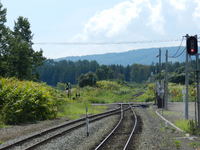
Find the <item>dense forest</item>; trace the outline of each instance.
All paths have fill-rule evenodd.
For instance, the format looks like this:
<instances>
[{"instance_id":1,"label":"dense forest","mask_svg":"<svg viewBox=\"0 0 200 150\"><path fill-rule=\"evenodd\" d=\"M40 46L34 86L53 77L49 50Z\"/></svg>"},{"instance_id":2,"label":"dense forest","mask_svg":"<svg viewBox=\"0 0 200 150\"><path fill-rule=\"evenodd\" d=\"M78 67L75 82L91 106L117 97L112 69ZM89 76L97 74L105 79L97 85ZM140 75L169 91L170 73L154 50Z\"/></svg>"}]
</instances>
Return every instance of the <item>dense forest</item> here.
<instances>
[{"instance_id":1,"label":"dense forest","mask_svg":"<svg viewBox=\"0 0 200 150\"><path fill-rule=\"evenodd\" d=\"M46 61L38 70L40 76L40 80L50 85L56 86L57 83L60 82L64 83L69 82L73 84L77 83L80 76L81 75L86 74L92 71L95 75L97 80L119 80L129 82L134 82L139 83L147 81L147 80L152 81L153 79L164 78L165 63L162 63L162 65L160 69L158 65L158 64L147 65L135 64L126 66L118 65L100 65L95 61L80 60L76 62L63 60L63 61L46 60ZM168 62L169 80L171 82L183 84L184 84L185 80L184 68L185 64L186 63L180 63L178 62L174 63L170 62L169 64ZM193 82L195 78L194 75L194 70L191 70L191 76L190 81ZM190 69L194 69L195 65L195 61L191 61L190 65ZM158 73L158 72L161 72L160 77Z\"/></svg>"},{"instance_id":2,"label":"dense forest","mask_svg":"<svg viewBox=\"0 0 200 150\"><path fill-rule=\"evenodd\" d=\"M57 62L52 60L47 60L38 70L40 77L40 79L50 85L51 85L55 86L58 82L62 82L64 83L69 82L73 84L76 84L80 75L85 74L89 72L91 72L95 73L97 80L123 80L129 82L129 81L134 82L141 82L145 81L150 77L151 73L151 72L155 72L155 67L144 65L136 64L129 66L129 65L125 67L121 65L100 65L95 61L88 61L86 60L74 62L70 61L61 61Z\"/></svg>"}]
</instances>

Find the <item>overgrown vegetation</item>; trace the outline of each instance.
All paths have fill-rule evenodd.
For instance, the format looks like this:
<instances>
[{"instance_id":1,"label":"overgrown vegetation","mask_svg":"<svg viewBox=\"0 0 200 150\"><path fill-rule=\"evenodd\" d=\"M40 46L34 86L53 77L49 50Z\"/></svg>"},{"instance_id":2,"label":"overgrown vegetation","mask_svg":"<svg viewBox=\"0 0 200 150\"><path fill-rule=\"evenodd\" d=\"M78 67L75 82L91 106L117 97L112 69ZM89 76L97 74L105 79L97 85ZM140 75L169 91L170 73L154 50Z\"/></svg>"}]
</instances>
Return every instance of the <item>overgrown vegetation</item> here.
<instances>
[{"instance_id":1,"label":"overgrown vegetation","mask_svg":"<svg viewBox=\"0 0 200 150\"><path fill-rule=\"evenodd\" d=\"M64 116L73 119L81 117L85 112L85 108L87 104L89 112L89 114L95 114L104 111L108 107L102 106L94 106L90 103L106 103L121 102L134 101L134 95L138 92L138 88L133 88L134 86L130 85L125 82L103 81L98 81L94 87L87 86L82 88L72 88L72 96L70 100L64 91L55 89L49 86L44 83L38 83L31 81L21 81L15 78L0 78L0 121L3 128L4 124L16 124L28 122L34 122L40 120L51 119ZM61 89L66 85L60 83L59 86ZM77 91L82 96L76 97Z\"/></svg>"},{"instance_id":2,"label":"overgrown vegetation","mask_svg":"<svg viewBox=\"0 0 200 150\"><path fill-rule=\"evenodd\" d=\"M146 88L145 89L144 91L143 89L143 94L142 94L136 98L136 101L148 102L152 102L155 101L155 91L154 93L155 85L153 84L148 84Z\"/></svg>"},{"instance_id":3,"label":"overgrown vegetation","mask_svg":"<svg viewBox=\"0 0 200 150\"><path fill-rule=\"evenodd\" d=\"M174 143L176 147L177 150L179 150L181 147L181 141L179 140L175 140Z\"/></svg>"},{"instance_id":4,"label":"overgrown vegetation","mask_svg":"<svg viewBox=\"0 0 200 150\"><path fill-rule=\"evenodd\" d=\"M92 103L108 103L121 102L125 102L134 101L135 99L134 95L138 93L138 89L141 87L134 88L125 82L121 82L109 81L104 80L102 81L97 81L96 86L94 87L86 86L88 87L80 88L79 91L81 95L81 100L84 101L88 101ZM141 88L140 90L142 90Z\"/></svg>"},{"instance_id":5,"label":"overgrown vegetation","mask_svg":"<svg viewBox=\"0 0 200 150\"><path fill-rule=\"evenodd\" d=\"M170 83L169 85L169 89L170 101L175 102L182 102L183 100L183 91L185 88L186 87L180 84ZM189 101L195 101L196 93L196 89L195 85L190 85L189 88Z\"/></svg>"},{"instance_id":6,"label":"overgrown vegetation","mask_svg":"<svg viewBox=\"0 0 200 150\"><path fill-rule=\"evenodd\" d=\"M107 108L107 106L95 106L90 104L92 103L86 102L70 102L60 106L60 112L58 113L58 117L62 117L66 116L70 119L77 119L81 117L81 116L85 116L86 112L86 106L88 109L88 114L95 114L100 113L106 110Z\"/></svg>"},{"instance_id":7,"label":"overgrown vegetation","mask_svg":"<svg viewBox=\"0 0 200 150\"><path fill-rule=\"evenodd\" d=\"M193 135L200 135L200 131L197 126L197 125L194 120L178 120L175 122L176 126L177 126L181 129L188 133L192 134Z\"/></svg>"},{"instance_id":8,"label":"overgrown vegetation","mask_svg":"<svg viewBox=\"0 0 200 150\"><path fill-rule=\"evenodd\" d=\"M55 118L58 110L58 105L64 101L65 95L62 93L57 91L50 87L45 85L46 84L41 84L29 81L20 81L14 78L0 78L0 108L1 120L7 124L15 124L25 122L26 122L49 119Z\"/></svg>"}]
</instances>

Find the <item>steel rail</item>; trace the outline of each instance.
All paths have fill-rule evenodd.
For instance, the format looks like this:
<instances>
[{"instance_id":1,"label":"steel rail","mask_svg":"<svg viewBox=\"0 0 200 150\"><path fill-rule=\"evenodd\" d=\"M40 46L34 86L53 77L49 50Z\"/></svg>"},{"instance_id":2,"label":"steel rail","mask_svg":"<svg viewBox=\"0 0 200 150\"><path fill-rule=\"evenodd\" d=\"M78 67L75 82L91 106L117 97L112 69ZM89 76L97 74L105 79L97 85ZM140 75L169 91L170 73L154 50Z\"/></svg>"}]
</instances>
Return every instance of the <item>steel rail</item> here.
<instances>
[{"instance_id":1,"label":"steel rail","mask_svg":"<svg viewBox=\"0 0 200 150\"><path fill-rule=\"evenodd\" d=\"M110 132L108 136L107 135L105 139L104 137L104 140L94 149L97 150L100 148L101 148L101 147L111 136L119 126L121 124L123 117L123 111L121 111L121 116L119 121L112 131ZM122 106L121 105L121 107L122 107Z\"/></svg>"},{"instance_id":2,"label":"steel rail","mask_svg":"<svg viewBox=\"0 0 200 150\"><path fill-rule=\"evenodd\" d=\"M50 137L36 143L24 149L25 150L31 150L41 145L46 143L51 140L61 136L71 131L81 127L85 125L85 121L84 123L82 123L73 127L63 131ZM112 113L106 114L103 116L98 116L98 118L95 118L89 121L91 122L89 123L97 121L106 117L120 113L120 111L116 111L118 112L114 112Z\"/></svg>"},{"instance_id":3,"label":"steel rail","mask_svg":"<svg viewBox=\"0 0 200 150\"><path fill-rule=\"evenodd\" d=\"M135 132L135 131L137 124L137 116L134 110L133 111L133 107L129 104L130 107L134 115L135 121L134 120L134 125L131 133L123 149L124 150L126 150L129 144L134 132Z\"/></svg>"},{"instance_id":4,"label":"steel rail","mask_svg":"<svg viewBox=\"0 0 200 150\"><path fill-rule=\"evenodd\" d=\"M117 129L122 122L123 118L123 113L122 111L120 119L116 126L114 128L104 139L95 149L95 150L99 150L105 143L113 134ZM123 149L124 150L126 150L129 144L135 130L137 125L137 116L133 109L133 108L129 103L129 107L127 109L131 108L132 111L135 119L133 128L125 145Z\"/></svg>"},{"instance_id":5,"label":"steel rail","mask_svg":"<svg viewBox=\"0 0 200 150\"><path fill-rule=\"evenodd\" d=\"M59 125L56 126L45 130L41 132L37 133L23 139L17 141L8 145L3 146L2 144L2 148L0 145L0 150L6 150L12 147L22 144L35 138L37 138L45 135L49 133L65 127L78 123L82 121L85 121L86 117L82 118L75 120ZM109 111L106 111L106 112L94 115L88 116L89 119L93 119L93 118L97 117L99 117L99 119L97 118L96 119L97 120L100 120L101 119L106 117L120 112L120 107L117 108ZM86 123L85 122L80 125L81 126L82 126ZM95 119L94 120L89 122L94 122L95 120ZM72 128L70 131L74 129L76 128ZM77 128L79 127L78 125Z\"/></svg>"},{"instance_id":6,"label":"steel rail","mask_svg":"<svg viewBox=\"0 0 200 150\"><path fill-rule=\"evenodd\" d=\"M81 127L85 125L85 123L80 124L78 125L63 131L60 133L54 135L41 141L30 146L24 149L25 150L31 150L41 145L46 143L51 140L63 135L71 131ZM98 116L98 118L93 118L95 119L90 120L90 122L94 122L109 116L117 114L121 112L121 111L117 111L115 112L110 113L103 115L105 116ZM127 108L122 111L127 111L129 109Z\"/></svg>"}]
</instances>

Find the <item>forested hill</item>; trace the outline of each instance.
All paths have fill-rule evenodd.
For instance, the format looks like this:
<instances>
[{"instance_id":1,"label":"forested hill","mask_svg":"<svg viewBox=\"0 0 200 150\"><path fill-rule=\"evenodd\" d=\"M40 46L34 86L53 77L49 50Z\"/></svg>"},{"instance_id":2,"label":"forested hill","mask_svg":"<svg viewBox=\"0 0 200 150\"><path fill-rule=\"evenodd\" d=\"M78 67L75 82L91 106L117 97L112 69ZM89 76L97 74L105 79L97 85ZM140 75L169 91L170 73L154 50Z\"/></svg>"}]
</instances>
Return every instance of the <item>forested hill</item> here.
<instances>
[{"instance_id":1,"label":"forested hill","mask_svg":"<svg viewBox=\"0 0 200 150\"><path fill-rule=\"evenodd\" d=\"M158 62L158 59L156 57L158 54L158 48L147 48L149 49L145 49L131 50L126 52L116 53L110 53L94 55L78 56L73 57L69 57L59 58L54 61L69 60L73 61L84 60L90 60L88 61L94 60L98 62L100 64L110 65L113 64L123 65L124 66L134 64L141 64L148 65L152 64L153 61L154 63ZM178 48L179 47L166 47L161 49L162 51L162 57L164 61L166 48L167 49L169 50L169 55L171 55L171 56L175 54ZM186 55L181 55L180 57L171 59L169 61L173 62L177 62L177 61L181 62L184 60L185 56ZM182 51L184 49L182 46L176 55L179 55Z\"/></svg>"}]
</instances>

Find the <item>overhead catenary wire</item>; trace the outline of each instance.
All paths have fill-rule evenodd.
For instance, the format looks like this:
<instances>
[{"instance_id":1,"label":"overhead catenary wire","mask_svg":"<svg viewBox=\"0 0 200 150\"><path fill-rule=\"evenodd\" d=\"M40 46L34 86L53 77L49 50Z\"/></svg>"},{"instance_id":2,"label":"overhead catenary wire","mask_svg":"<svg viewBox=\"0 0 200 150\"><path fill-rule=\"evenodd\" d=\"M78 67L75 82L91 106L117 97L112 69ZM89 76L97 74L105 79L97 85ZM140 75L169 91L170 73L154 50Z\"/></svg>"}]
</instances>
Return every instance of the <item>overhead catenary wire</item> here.
<instances>
[{"instance_id":1,"label":"overhead catenary wire","mask_svg":"<svg viewBox=\"0 0 200 150\"><path fill-rule=\"evenodd\" d=\"M183 36L180 44L176 52L171 56L168 57L170 58L177 58L177 56L176 56L180 50L184 39L184 38ZM181 54L182 56L182 51ZM178 56L179 58L179 55Z\"/></svg>"},{"instance_id":2,"label":"overhead catenary wire","mask_svg":"<svg viewBox=\"0 0 200 150\"><path fill-rule=\"evenodd\" d=\"M148 40L144 41L146 40L140 41L127 41L111 42L34 42L35 45L119 45L134 44L138 44L153 43L162 43L173 42L177 42L181 40L178 39L175 39L171 40Z\"/></svg>"},{"instance_id":3,"label":"overhead catenary wire","mask_svg":"<svg viewBox=\"0 0 200 150\"><path fill-rule=\"evenodd\" d=\"M180 54L174 57L169 57L171 58L175 58L179 57L185 52L186 48L184 48Z\"/></svg>"}]
</instances>

